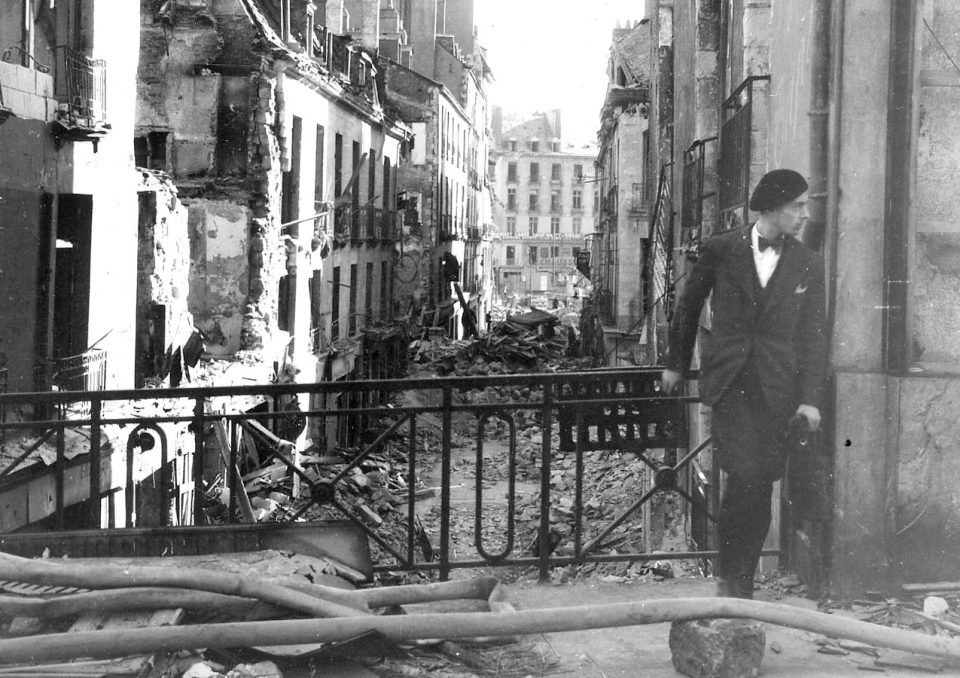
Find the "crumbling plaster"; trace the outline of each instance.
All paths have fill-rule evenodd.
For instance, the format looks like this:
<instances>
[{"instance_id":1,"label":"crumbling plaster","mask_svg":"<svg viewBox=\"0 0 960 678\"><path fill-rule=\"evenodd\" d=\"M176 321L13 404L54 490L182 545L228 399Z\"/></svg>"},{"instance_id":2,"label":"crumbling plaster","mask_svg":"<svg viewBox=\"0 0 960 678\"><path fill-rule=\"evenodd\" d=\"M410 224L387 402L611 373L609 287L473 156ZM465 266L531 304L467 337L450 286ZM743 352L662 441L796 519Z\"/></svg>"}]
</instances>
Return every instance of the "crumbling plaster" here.
<instances>
[{"instance_id":1,"label":"crumbling plaster","mask_svg":"<svg viewBox=\"0 0 960 678\"><path fill-rule=\"evenodd\" d=\"M195 199L189 202L189 227L191 248L190 305L197 327L204 333L207 350L214 354L232 354L241 349L241 332L247 288L247 250L249 243L248 230L250 212L247 207L230 202Z\"/></svg>"}]
</instances>

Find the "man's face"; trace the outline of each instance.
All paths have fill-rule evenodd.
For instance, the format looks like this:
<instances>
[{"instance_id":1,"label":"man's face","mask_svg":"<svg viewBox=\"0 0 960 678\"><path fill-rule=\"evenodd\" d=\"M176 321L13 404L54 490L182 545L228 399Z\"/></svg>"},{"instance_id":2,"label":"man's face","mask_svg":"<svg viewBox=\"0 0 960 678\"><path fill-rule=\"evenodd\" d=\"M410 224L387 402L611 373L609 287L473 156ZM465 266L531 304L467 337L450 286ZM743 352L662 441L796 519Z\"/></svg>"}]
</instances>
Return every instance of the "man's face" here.
<instances>
[{"instance_id":1,"label":"man's face","mask_svg":"<svg viewBox=\"0 0 960 678\"><path fill-rule=\"evenodd\" d=\"M769 212L769 222L780 234L788 236L797 236L809 216L806 205L807 194L806 192L793 200Z\"/></svg>"}]
</instances>

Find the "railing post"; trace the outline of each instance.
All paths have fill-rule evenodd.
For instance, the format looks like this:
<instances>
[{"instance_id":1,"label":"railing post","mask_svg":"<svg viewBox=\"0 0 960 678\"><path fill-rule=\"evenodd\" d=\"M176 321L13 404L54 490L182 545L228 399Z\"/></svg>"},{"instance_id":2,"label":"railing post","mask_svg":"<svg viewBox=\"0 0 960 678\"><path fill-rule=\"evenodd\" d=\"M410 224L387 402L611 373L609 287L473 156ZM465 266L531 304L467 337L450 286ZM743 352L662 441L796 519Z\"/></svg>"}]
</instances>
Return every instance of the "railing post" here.
<instances>
[{"instance_id":1,"label":"railing post","mask_svg":"<svg viewBox=\"0 0 960 678\"><path fill-rule=\"evenodd\" d=\"M195 448L193 458L193 525L203 525L203 472L204 430L204 400L203 396L198 396L195 401L193 426L194 430L194 442Z\"/></svg>"},{"instance_id":2,"label":"railing post","mask_svg":"<svg viewBox=\"0 0 960 678\"><path fill-rule=\"evenodd\" d=\"M239 443L238 434L238 423L232 420L227 420L230 427L230 448L229 461L230 465L228 472L230 492L229 493L228 522L235 522L235 518L239 500L238 493L244 491L241 484L241 479L238 472L239 471L238 448Z\"/></svg>"},{"instance_id":3,"label":"railing post","mask_svg":"<svg viewBox=\"0 0 960 678\"><path fill-rule=\"evenodd\" d=\"M543 383L543 405L541 419L541 497L539 540L539 578L542 583L549 579L549 562L551 549L550 536L550 492L551 470L551 441L553 397L553 383Z\"/></svg>"},{"instance_id":4,"label":"railing post","mask_svg":"<svg viewBox=\"0 0 960 678\"><path fill-rule=\"evenodd\" d=\"M56 516L57 530L62 531L65 529L65 517L64 513L65 493L65 473L66 469L65 446L65 426L61 424L57 426L57 452L56 495L55 499L56 503Z\"/></svg>"},{"instance_id":5,"label":"railing post","mask_svg":"<svg viewBox=\"0 0 960 678\"><path fill-rule=\"evenodd\" d=\"M90 435L89 486L88 521L90 529L97 529L101 526L100 518L101 512L100 505L101 483L101 416L102 400L92 398L90 406L90 415L91 423Z\"/></svg>"},{"instance_id":6,"label":"railing post","mask_svg":"<svg viewBox=\"0 0 960 678\"><path fill-rule=\"evenodd\" d=\"M440 547L440 580L443 581L449 578L450 567L449 562L450 555L449 551L450 511L451 507L450 490L451 465L452 393L451 386L444 386L442 396L442 432L441 453L442 457L441 468L441 524Z\"/></svg>"},{"instance_id":7,"label":"railing post","mask_svg":"<svg viewBox=\"0 0 960 678\"><path fill-rule=\"evenodd\" d=\"M415 564L414 541L416 529L415 498L416 479L417 420L415 414L409 417L408 463L407 496L408 502L407 531L407 557L410 565Z\"/></svg>"},{"instance_id":8,"label":"railing post","mask_svg":"<svg viewBox=\"0 0 960 678\"><path fill-rule=\"evenodd\" d=\"M575 493L574 516L575 523L574 528L574 557L579 561L582 547L583 513L583 480L584 466L583 443L584 417L582 408L577 408L575 431L577 436L576 445Z\"/></svg>"}]
</instances>

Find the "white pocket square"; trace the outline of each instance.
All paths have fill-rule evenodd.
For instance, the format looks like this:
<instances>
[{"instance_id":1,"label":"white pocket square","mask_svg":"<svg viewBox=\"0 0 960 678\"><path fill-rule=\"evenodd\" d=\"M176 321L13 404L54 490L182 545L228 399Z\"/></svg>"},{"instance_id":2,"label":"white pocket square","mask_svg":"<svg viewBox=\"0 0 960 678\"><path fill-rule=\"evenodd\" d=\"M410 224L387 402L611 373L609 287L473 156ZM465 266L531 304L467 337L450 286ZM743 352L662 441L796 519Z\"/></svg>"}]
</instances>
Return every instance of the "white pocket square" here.
<instances>
[{"instance_id":1,"label":"white pocket square","mask_svg":"<svg viewBox=\"0 0 960 678\"><path fill-rule=\"evenodd\" d=\"M802 294L806 292L807 291L807 287L808 286L800 284L802 285L798 285L794 292L794 294Z\"/></svg>"}]
</instances>

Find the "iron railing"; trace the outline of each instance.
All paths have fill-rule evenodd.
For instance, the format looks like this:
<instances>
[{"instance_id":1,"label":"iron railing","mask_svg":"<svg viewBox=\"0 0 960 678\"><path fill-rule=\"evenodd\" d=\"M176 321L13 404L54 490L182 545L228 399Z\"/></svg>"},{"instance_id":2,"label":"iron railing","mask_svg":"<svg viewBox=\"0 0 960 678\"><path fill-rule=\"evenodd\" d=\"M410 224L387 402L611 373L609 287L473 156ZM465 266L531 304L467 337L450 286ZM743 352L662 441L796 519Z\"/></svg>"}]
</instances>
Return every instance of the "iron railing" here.
<instances>
[{"instance_id":1,"label":"iron railing","mask_svg":"<svg viewBox=\"0 0 960 678\"><path fill-rule=\"evenodd\" d=\"M365 209L366 235L366 239L369 241L377 240L379 237L379 229L382 222L382 209L369 205Z\"/></svg>"},{"instance_id":2,"label":"iron railing","mask_svg":"<svg viewBox=\"0 0 960 678\"><path fill-rule=\"evenodd\" d=\"M65 509L80 506L86 528L102 528L107 513L115 518L110 527L144 527L136 510L138 482L146 466L160 474L159 509L150 512L165 525L168 506L175 500L188 524L207 524L202 498L212 474L219 468L227 488L240 488L240 467L250 448L241 439L254 430L261 464L280 463L288 480L304 489L283 519L291 523L323 516L348 520L364 531L378 551L375 571L434 571L446 579L454 569L493 566L535 566L545 579L552 567L595 562L642 562L666 557L663 553L625 549L617 534L654 495L673 492L687 500L698 518L712 522L712 502L706 502L690 466L708 443L687 451L686 407L695 397L665 397L660 393L658 368L405 380L398 379L232 387L0 395L0 407L39 405L51 410L80 396L89 404L89 417L0 425L0 430L15 434L44 431L36 443L0 470L0 495L11 496L44 473L53 478L46 512L31 517L63 530ZM403 526L397 533L379 532L348 499L351 476L383 455L386 443L403 452L407 491L395 504ZM634 499L616 507L613 518L594 519L595 501L585 495L587 476L610 449L635 456L646 470L644 490ZM456 460L472 468L473 545L453 544L453 467ZM415 492L419 469L435 460L440 466L438 527L428 534L421 529ZM518 528L517 486L521 479L519 456L524 454L528 488L537 488L532 548ZM303 433L315 442L310 462L300 465L280 438ZM345 435L365 423L378 422L375 436L361 450L340 448ZM81 455L66 459L64 441L68 431L81 431L85 446ZM484 489L496 470L506 480L506 504ZM247 411L230 410L230 399L254 397L271 405ZM47 465L23 463L45 442L56 449ZM522 401L473 397L483 392L511 393L521 387L531 394ZM705 559L717 554L705 549L669 552L669 559ZM225 522L239 522L239 492L230 492ZM461 435L469 425L473 448L454 447L454 420ZM160 403L159 415L145 418L137 404ZM520 429L533 421L538 428L521 440ZM178 475L188 482L176 484L171 466L179 458ZM127 444L105 444L119 430ZM487 520L498 515L501 526L492 532ZM560 526L568 537L561 544L553 537ZM424 457L430 444L439 460ZM81 470L114 469L114 475ZM562 488L556 485L558 474L567 478ZM398 397L416 390L416 400ZM339 455L335 463L317 461ZM176 451L170 442L179 434Z\"/></svg>"},{"instance_id":3,"label":"iron railing","mask_svg":"<svg viewBox=\"0 0 960 678\"><path fill-rule=\"evenodd\" d=\"M0 394L4 394L8 392L9 372L7 368L0 368ZM7 418L7 410L6 405L0 403L0 424L6 423ZM5 442L6 433L6 429L0 429L0 446Z\"/></svg>"},{"instance_id":4,"label":"iron railing","mask_svg":"<svg viewBox=\"0 0 960 678\"><path fill-rule=\"evenodd\" d=\"M695 141L684 153L683 181L680 229L680 247L694 254L698 249L703 235L703 223L704 201L712 197L717 193L705 191L704 182L706 148L708 144L716 142L718 137L711 137L706 139Z\"/></svg>"},{"instance_id":5,"label":"iron railing","mask_svg":"<svg viewBox=\"0 0 960 678\"><path fill-rule=\"evenodd\" d=\"M93 59L65 46L58 46L56 50L57 54L56 84L65 88L68 113L72 123L80 127L94 128L105 124L107 115L106 62L101 59Z\"/></svg>"},{"instance_id":6,"label":"iron railing","mask_svg":"<svg viewBox=\"0 0 960 678\"><path fill-rule=\"evenodd\" d=\"M334 227L333 232L336 239L341 240L348 238L350 234L352 217L351 216L351 207L345 203L336 207L333 214L334 218Z\"/></svg>"},{"instance_id":7,"label":"iron railing","mask_svg":"<svg viewBox=\"0 0 960 678\"><path fill-rule=\"evenodd\" d=\"M723 104L720 135L719 182L719 194L720 228L725 230L745 225L749 217L748 208L751 177L751 166L754 126L755 85L760 82L769 82L771 76L750 76L740 85Z\"/></svg>"},{"instance_id":8,"label":"iron railing","mask_svg":"<svg viewBox=\"0 0 960 678\"><path fill-rule=\"evenodd\" d=\"M397 211L383 210L381 216L380 239L388 241L394 241L398 239L398 235L400 231L397 223L398 215Z\"/></svg>"},{"instance_id":9,"label":"iron railing","mask_svg":"<svg viewBox=\"0 0 960 678\"><path fill-rule=\"evenodd\" d=\"M661 168L655 207L651 216L649 273L653 298L662 300L664 313L669 321L672 305L673 245L673 230L672 163L666 163Z\"/></svg>"}]
</instances>

